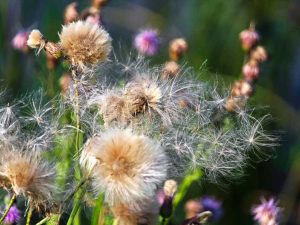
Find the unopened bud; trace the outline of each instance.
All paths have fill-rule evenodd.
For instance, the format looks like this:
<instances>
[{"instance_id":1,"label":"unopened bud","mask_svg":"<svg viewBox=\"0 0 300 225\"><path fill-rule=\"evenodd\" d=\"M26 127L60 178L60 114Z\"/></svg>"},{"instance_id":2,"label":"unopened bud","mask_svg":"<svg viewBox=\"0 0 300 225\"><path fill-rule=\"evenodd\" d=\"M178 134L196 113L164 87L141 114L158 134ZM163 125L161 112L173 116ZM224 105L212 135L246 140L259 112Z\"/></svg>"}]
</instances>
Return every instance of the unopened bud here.
<instances>
[{"instance_id":1,"label":"unopened bud","mask_svg":"<svg viewBox=\"0 0 300 225\"><path fill-rule=\"evenodd\" d=\"M108 0L93 0L92 4L92 8L93 7L99 10L104 6L107 4Z\"/></svg>"},{"instance_id":2,"label":"unopened bud","mask_svg":"<svg viewBox=\"0 0 300 225\"><path fill-rule=\"evenodd\" d=\"M237 112L241 110L245 107L247 99L248 98L242 97L231 97L229 98L228 98L224 106L227 111L230 112Z\"/></svg>"},{"instance_id":3,"label":"unopened bud","mask_svg":"<svg viewBox=\"0 0 300 225\"><path fill-rule=\"evenodd\" d=\"M203 211L203 208L199 200L191 200L187 201L185 205L185 209L186 217L187 219L195 217L196 215L202 211Z\"/></svg>"},{"instance_id":4,"label":"unopened bud","mask_svg":"<svg viewBox=\"0 0 300 225\"><path fill-rule=\"evenodd\" d=\"M47 64L47 68L50 70L54 70L56 68L57 64L58 60L57 62L57 58L56 58L48 52L46 52Z\"/></svg>"},{"instance_id":5,"label":"unopened bud","mask_svg":"<svg viewBox=\"0 0 300 225\"><path fill-rule=\"evenodd\" d=\"M72 85L73 79L72 81L72 76L68 73L64 73L59 80L59 82L61 89L62 94L65 95L68 91L69 87Z\"/></svg>"},{"instance_id":6,"label":"unopened bud","mask_svg":"<svg viewBox=\"0 0 300 225\"><path fill-rule=\"evenodd\" d=\"M170 180L172 179L165 181L163 191L164 189L164 193L169 196L174 196L177 190L177 182L174 180Z\"/></svg>"},{"instance_id":7,"label":"unopened bud","mask_svg":"<svg viewBox=\"0 0 300 225\"><path fill-rule=\"evenodd\" d=\"M169 61L165 63L162 73L162 78L165 79L176 76L176 74L177 76L180 70L180 67L177 62L173 61Z\"/></svg>"},{"instance_id":8,"label":"unopened bud","mask_svg":"<svg viewBox=\"0 0 300 225\"><path fill-rule=\"evenodd\" d=\"M266 61L268 57L267 52L264 47L260 46L258 46L252 51L250 56L251 60L254 60L261 63L262 62Z\"/></svg>"},{"instance_id":9,"label":"unopened bud","mask_svg":"<svg viewBox=\"0 0 300 225\"><path fill-rule=\"evenodd\" d=\"M248 82L244 80L240 80L236 82L232 88L231 95L234 97L248 97L252 95L253 93L253 89L252 85Z\"/></svg>"},{"instance_id":10,"label":"unopened bud","mask_svg":"<svg viewBox=\"0 0 300 225\"><path fill-rule=\"evenodd\" d=\"M252 83L253 82L257 80L259 76L260 70L258 65L256 61L252 60L253 61L250 61L246 64L244 65L242 70L245 80L246 80Z\"/></svg>"},{"instance_id":11,"label":"unopened bud","mask_svg":"<svg viewBox=\"0 0 300 225\"><path fill-rule=\"evenodd\" d=\"M257 42L259 39L259 34L256 32L254 27L252 26L250 26L250 28L241 32L240 34L240 38L242 45L243 49L247 51L253 47Z\"/></svg>"},{"instance_id":12,"label":"unopened bud","mask_svg":"<svg viewBox=\"0 0 300 225\"><path fill-rule=\"evenodd\" d=\"M65 9L64 16L64 23L67 24L71 23L72 22L77 20L79 16L79 14L77 10L77 3L75 2L71 2L73 3L68 4Z\"/></svg>"},{"instance_id":13,"label":"unopened bud","mask_svg":"<svg viewBox=\"0 0 300 225\"><path fill-rule=\"evenodd\" d=\"M187 50L188 49L188 45L185 39L183 38L178 38L171 41L169 47L169 54L171 59L175 61L178 61Z\"/></svg>"}]
</instances>

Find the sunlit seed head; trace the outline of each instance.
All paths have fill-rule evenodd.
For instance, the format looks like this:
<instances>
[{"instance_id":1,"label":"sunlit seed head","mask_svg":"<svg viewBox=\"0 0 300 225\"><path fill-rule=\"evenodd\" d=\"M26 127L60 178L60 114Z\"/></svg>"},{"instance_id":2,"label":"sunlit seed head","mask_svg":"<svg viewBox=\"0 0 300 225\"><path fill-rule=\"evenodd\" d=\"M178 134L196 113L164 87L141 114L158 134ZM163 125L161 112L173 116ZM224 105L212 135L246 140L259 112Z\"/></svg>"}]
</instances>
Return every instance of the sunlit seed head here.
<instances>
[{"instance_id":1,"label":"sunlit seed head","mask_svg":"<svg viewBox=\"0 0 300 225\"><path fill-rule=\"evenodd\" d=\"M0 174L8 180L9 184L17 195L21 195L26 197L31 203L34 207L39 208L44 207L50 202L54 201L54 196L56 189L54 185L55 175L55 169L48 164L47 162L43 161L37 152L22 152L14 150L6 150L1 160L0 165Z\"/></svg>"},{"instance_id":2,"label":"sunlit seed head","mask_svg":"<svg viewBox=\"0 0 300 225\"><path fill-rule=\"evenodd\" d=\"M81 164L84 168L91 169L91 174L93 178L93 185L96 192L104 192L106 201L113 206L120 203L130 204L132 208L138 209L139 205L135 203L141 200L150 198L154 196L158 185L160 185L165 178L168 165L167 159L164 152L159 144L147 137L140 135L136 135L129 130L111 129L96 136L90 139L81 153Z\"/></svg>"},{"instance_id":3,"label":"sunlit seed head","mask_svg":"<svg viewBox=\"0 0 300 225\"><path fill-rule=\"evenodd\" d=\"M59 34L60 40L60 45L62 46L64 53L68 58L70 62L73 66L79 66L81 69L89 65L96 64L102 62L106 60L111 50L111 39L109 35L103 28L85 21L77 21L63 26L61 33Z\"/></svg>"}]
</instances>

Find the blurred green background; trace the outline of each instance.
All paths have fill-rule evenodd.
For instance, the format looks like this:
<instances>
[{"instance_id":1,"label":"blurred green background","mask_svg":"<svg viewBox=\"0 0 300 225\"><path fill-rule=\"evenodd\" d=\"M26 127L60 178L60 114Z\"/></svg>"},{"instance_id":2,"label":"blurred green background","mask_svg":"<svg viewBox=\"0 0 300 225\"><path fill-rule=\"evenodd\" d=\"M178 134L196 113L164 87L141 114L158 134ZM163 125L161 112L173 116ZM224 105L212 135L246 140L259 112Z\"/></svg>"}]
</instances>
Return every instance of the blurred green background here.
<instances>
[{"instance_id":1,"label":"blurred green background","mask_svg":"<svg viewBox=\"0 0 300 225\"><path fill-rule=\"evenodd\" d=\"M205 61L207 70L212 74L202 78L212 81L218 80L229 85L239 78L244 56L239 41L239 32L248 27L251 21L256 22L256 27L262 38L261 43L268 50L270 57L269 61L263 65L262 74L252 101L254 106L269 106L265 111L270 113L274 118L268 129L281 131L281 147L277 148L276 157L248 168L246 176L238 182L223 185L215 185L202 182L193 188L188 198L196 197L205 194L215 195L223 202L225 214L219 224L253 224L249 211L252 204L257 203L261 195L278 197L280 201L280 206L284 208L283 224L295 225L300 223L300 66L300 0L153 0L111 0L101 14L104 25L113 38L116 51L126 55L131 49L133 36L141 29L147 27L157 28L160 32L162 46L159 55L152 59L153 64L162 63L168 59L168 43L172 38L185 37L189 44L190 48L184 60L185 64L198 69ZM36 57L33 53L25 54L12 48L11 41L14 36L19 30L38 28L50 40L57 41L63 20L64 7L72 1L60 0L0 0L0 84L7 89L12 98L42 87L47 88L50 96L59 91L58 80L65 69L59 65L55 70L50 73L45 64L45 57ZM77 1L79 9L83 9L91 3L86 0ZM182 213L178 212L177 218L183 217Z\"/></svg>"}]
</instances>

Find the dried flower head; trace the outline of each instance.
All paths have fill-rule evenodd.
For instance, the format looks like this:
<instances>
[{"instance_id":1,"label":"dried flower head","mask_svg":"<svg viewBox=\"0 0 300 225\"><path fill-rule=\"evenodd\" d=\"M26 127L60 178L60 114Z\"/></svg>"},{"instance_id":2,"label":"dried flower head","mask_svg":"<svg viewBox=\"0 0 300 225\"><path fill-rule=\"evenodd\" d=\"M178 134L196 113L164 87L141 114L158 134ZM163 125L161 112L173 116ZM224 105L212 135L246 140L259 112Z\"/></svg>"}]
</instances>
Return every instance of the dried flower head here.
<instances>
[{"instance_id":1,"label":"dried flower head","mask_svg":"<svg viewBox=\"0 0 300 225\"><path fill-rule=\"evenodd\" d=\"M140 201L153 198L158 185L165 179L168 165L166 156L160 145L146 136L133 134L130 130L112 129L94 137L89 140L82 151L80 160L82 167L90 170L93 178L93 185L96 192L105 192L105 199L111 206L115 206L119 204L128 204L132 209L136 210L140 208Z\"/></svg>"},{"instance_id":2,"label":"dried flower head","mask_svg":"<svg viewBox=\"0 0 300 225\"><path fill-rule=\"evenodd\" d=\"M146 77L137 77L126 85L125 88L124 94L126 98L126 101L130 104L132 108L131 107L130 111L135 114L143 112L147 112L151 113L151 111L159 111L160 106L162 97L162 91L154 78L148 77L144 76Z\"/></svg>"},{"instance_id":3,"label":"dried flower head","mask_svg":"<svg viewBox=\"0 0 300 225\"><path fill-rule=\"evenodd\" d=\"M132 116L132 115L128 107L127 102L124 96L120 93L114 90L111 90L106 93L100 97L100 99L98 103L99 105L99 110L103 118L106 127L113 125L116 123L119 125L126 125L130 120Z\"/></svg>"},{"instance_id":4,"label":"dried flower head","mask_svg":"<svg viewBox=\"0 0 300 225\"><path fill-rule=\"evenodd\" d=\"M27 31L21 31L17 33L12 40L12 44L13 48L15 48L17 50L24 51L22 52L27 52L28 50L27 41L29 36L29 32Z\"/></svg>"},{"instance_id":5,"label":"dried flower head","mask_svg":"<svg viewBox=\"0 0 300 225\"><path fill-rule=\"evenodd\" d=\"M250 25L250 28L241 32L240 34L240 38L242 45L243 49L247 51L253 47L259 39L259 34L256 32L254 27Z\"/></svg>"},{"instance_id":6,"label":"dried flower head","mask_svg":"<svg viewBox=\"0 0 300 225\"><path fill-rule=\"evenodd\" d=\"M180 70L180 67L177 62L173 61L169 61L165 63L163 69L162 74L162 78L165 79L176 76L176 74L177 76Z\"/></svg>"},{"instance_id":7,"label":"dried flower head","mask_svg":"<svg viewBox=\"0 0 300 225\"><path fill-rule=\"evenodd\" d=\"M160 43L158 36L158 32L157 31L152 29L147 29L149 30L144 30L137 34L134 39L134 46L140 54L147 55L151 56L154 55L158 52Z\"/></svg>"},{"instance_id":8,"label":"dried flower head","mask_svg":"<svg viewBox=\"0 0 300 225\"><path fill-rule=\"evenodd\" d=\"M79 16L79 14L77 10L77 3L75 2L71 2L73 3L68 4L65 9L64 16L64 23L67 24L68 24L77 20Z\"/></svg>"},{"instance_id":9,"label":"dried flower head","mask_svg":"<svg viewBox=\"0 0 300 225\"><path fill-rule=\"evenodd\" d=\"M33 29L29 35L27 42L27 45L32 48L38 48L38 52L40 52L41 49L43 49L46 43L46 41L44 39L42 34L39 30L35 29L34 31Z\"/></svg>"},{"instance_id":10,"label":"dried flower head","mask_svg":"<svg viewBox=\"0 0 300 225\"><path fill-rule=\"evenodd\" d=\"M261 204L253 207L252 212L253 216L254 214L254 219L261 225L278 225L279 223L279 219L281 210L282 209L278 207L278 202L276 202L274 198L272 198L269 200L262 198L261 200Z\"/></svg>"},{"instance_id":11,"label":"dried flower head","mask_svg":"<svg viewBox=\"0 0 300 225\"><path fill-rule=\"evenodd\" d=\"M183 38L177 38L173 40L172 40L169 45L169 55L171 59L175 61L179 60L182 56L187 50L188 49L188 45L185 39Z\"/></svg>"},{"instance_id":12,"label":"dried flower head","mask_svg":"<svg viewBox=\"0 0 300 225\"><path fill-rule=\"evenodd\" d=\"M60 44L63 49L65 56L67 56L73 66L79 66L81 69L89 65L98 63L105 60L108 56L111 50L111 39L109 35L103 28L85 21L77 21L64 26L60 34L59 33L60 40Z\"/></svg>"},{"instance_id":13,"label":"dried flower head","mask_svg":"<svg viewBox=\"0 0 300 225\"><path fill-rule=\"evenodd\" d=\"M40 155L36 152L22 152L14 150L6 150L1 159L0 166L0 175L6 178L9 182L9 184L17 195L22 195L26 197L34 207L39 208L37 209L47 206L48 203L53 201L53 199L55 192L55 188L54 184L55 178L55 169L41 159Z\"/></svg>"}]
</instances>

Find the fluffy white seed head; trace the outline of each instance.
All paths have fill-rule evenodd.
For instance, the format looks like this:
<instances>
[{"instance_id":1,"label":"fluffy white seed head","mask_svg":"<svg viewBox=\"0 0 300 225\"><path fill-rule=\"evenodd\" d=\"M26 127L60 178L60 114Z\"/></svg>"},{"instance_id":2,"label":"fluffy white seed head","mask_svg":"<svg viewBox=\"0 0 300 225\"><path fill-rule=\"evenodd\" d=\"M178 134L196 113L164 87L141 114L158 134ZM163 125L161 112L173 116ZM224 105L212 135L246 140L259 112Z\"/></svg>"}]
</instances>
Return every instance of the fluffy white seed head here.
<instances>
[{"instance_id":1,"label":"fluffy white seed head","mask_svg":"<svg viewBox=\"0 0 300 225\"><path fill-rule=\"evenodd\" d=\"M17 195L24 196L29 200L32 205L38 209L48 207L49 203L53 202L56 191L55 182L55 168L53 167L45 161L41 159L41 157L36 151L32 152L23 152L15 150L10 150L6 150L1 152L2 155L0 163L0 175L6 179L7 183L13 190Z\"/></svg>"},{"instance_id":2,"label":"fluffy white seed head","mask_svg":"<svg viewBox=\"0 0 300 225\"><path fill-rule=\"evenodd\" d=\"M77 21L63 26L61 33L59 34L60 40L60 44L63 49L64 53L69 59L73 66L79 66L81 69L89 65L98 63L104 61L108 56L111 50L111 39L109 35L103 28L85 21Z\"/></svg>"},{"instance_id":3,"label":"fluffy white seed head","mask_svg":"<svg viewBox=\"0 0 300 225\"><path fill-rule=\"evenodd\" d=\"M152 198L155 194L158 185L162 183L166 176L168 164L165 154L160 145L146 136L133 134L130 130L112 129L102 133L98 136L91 138L82 151L80 161L82 166L86 169L90 170L93 178L93 185L96 192L104 192L106 201L112 206L120 203L129 204L133 208L138 209L140 205L136 202L146 199Z\"/></svg>"}]
</instances>

